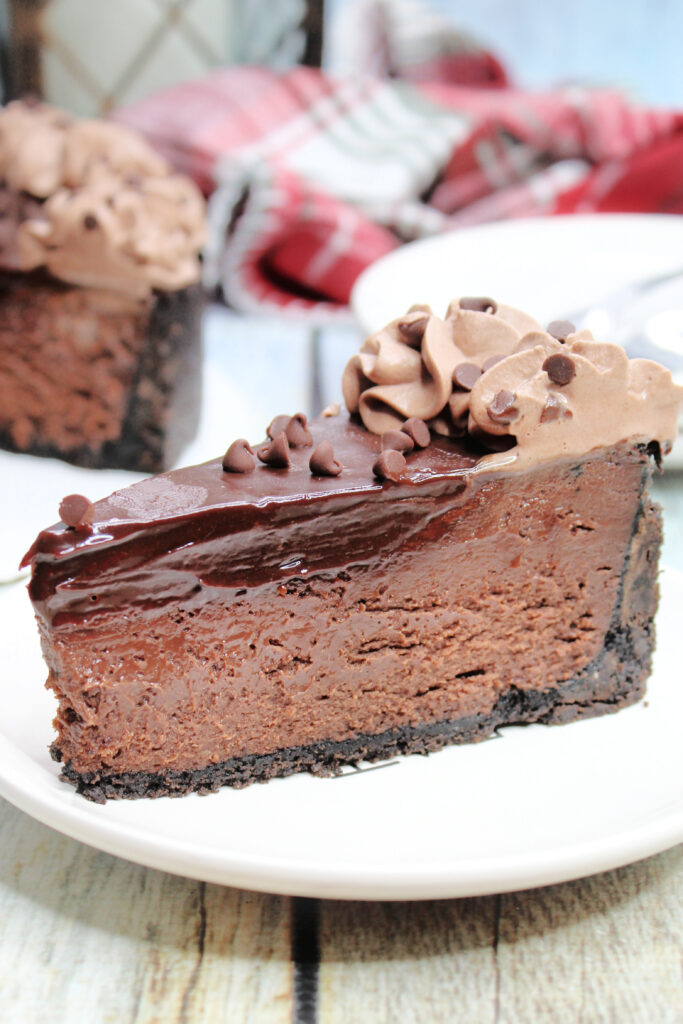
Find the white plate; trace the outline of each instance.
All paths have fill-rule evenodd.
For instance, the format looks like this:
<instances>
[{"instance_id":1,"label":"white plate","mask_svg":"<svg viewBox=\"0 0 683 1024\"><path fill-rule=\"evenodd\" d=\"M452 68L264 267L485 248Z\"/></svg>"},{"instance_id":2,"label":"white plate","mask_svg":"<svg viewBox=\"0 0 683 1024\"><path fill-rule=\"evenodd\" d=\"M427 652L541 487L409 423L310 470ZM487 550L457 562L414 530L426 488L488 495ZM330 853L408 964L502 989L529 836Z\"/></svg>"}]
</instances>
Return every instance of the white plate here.
<instances>
[{"instance_id":1,"label":"white plate","mask_svg":"<svg viewBox=\"0 0 683 1024\"><path fill-rule=\"evenodd\" d=\"M112 802L103 806L91 804L58 780L58 767L48 758L53 700L41 686L45 673L29 603L19 583L0 588L0 613L4 626L0 647L2 722L0 726L0 793L23 810L56 829L103 850L149 866L208 881L273 892L331 898L408 899L469 896L524 888L568 880L628 863L683 841L683 688L680 684L680 609L683 598L683 577L669 570L663 577L655 664L646 700L617 714L559 727L508 728L496 739L470 747L453 747L426 758L415 756L331 780L303 775L203 797Z\"/></svg>"},{"instance_id":2,"label":"white plate","mask_svg":"<svg viewBox=\"0 0 683 1024\"><path fill-rule=\"evenodd\" d=\"M590 306L624 285L683 267L683 220L680 216L617 214L604 214L512 220L460 230L406 245L373 264L359 277L352 294L353 309L365 330L374 331L401 314L414 302L427 303L442 316L452 298L462 295L487 295L527 311L543 323L585 306Z\"/></svg>"}]
</instances>

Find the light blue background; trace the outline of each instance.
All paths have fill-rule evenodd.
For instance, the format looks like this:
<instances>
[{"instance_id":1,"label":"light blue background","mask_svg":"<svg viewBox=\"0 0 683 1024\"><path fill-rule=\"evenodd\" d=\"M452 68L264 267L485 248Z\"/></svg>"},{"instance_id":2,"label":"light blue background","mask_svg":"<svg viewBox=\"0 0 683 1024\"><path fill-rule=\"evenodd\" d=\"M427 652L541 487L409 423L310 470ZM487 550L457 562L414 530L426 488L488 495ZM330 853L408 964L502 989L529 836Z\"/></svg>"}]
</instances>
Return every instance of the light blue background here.
<instances>
[{"instance_id":1,"label":"light blue background","mask_svg":"<svg viewBox=\"0 0 683 1024\"><path fill-rule=\"evenodd\" d=\"M540 89L568 81L619 87L633 97L659 106L683 106L683 0L520 0L427 0L431 9L449 15L459 27L489 47L504 63L511 76L521 86ZM328 14L331 18L343 6L355 0L326 0Z\"/></svg>"}]
</instances>

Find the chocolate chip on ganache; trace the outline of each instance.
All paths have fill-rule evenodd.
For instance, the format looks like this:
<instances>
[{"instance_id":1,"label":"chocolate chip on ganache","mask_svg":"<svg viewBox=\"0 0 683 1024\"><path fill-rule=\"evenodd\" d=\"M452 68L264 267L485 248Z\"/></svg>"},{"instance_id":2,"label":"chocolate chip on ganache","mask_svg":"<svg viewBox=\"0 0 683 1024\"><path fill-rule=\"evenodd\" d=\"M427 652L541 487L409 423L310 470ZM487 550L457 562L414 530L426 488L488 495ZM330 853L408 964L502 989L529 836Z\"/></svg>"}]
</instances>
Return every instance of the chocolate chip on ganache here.
<instances>
[{"instance_id":1,"label":"chocolate chip on ganache","mask_svg":"<svg viewBox=\"0 0 683 1024\"><path fill-rule=\"evenodd\" d=\"M381 437L381 446L382 450L394 450L400 452L411 451L414 447L414 440L408 433L401 430L388 430L383 433Z\"/></svg>"},{"instance_id":2,"label":"chocolate chip on ganache","mask_svg":"<svg viewBox=\"0 0 683 1024\"><path fill-rule=\"evenodd\" d=\"M244 439L240 438L233 442L227 450L223 458L222 467L225 472L245 474L251 472L255 469L254 453L248 442Z\"/></svg>"},{"instance_id":3,"label":"chocolate chip on ganache","mask_svg":"<svg viewBox=\"0 0 683 1024\"><path fill-rule=\"evenodd\" d=\"M431 437L429 428L424 420L416 417L410 417L402 424L401 431L409 436L413 441L416 448L425 448L430 444Z\"/></svg>"},{"instance_id":4,"label":"chocolate chip on ganache","mask_svg":"<svg viewBox=\"0 0 683 1024\"><path fill-rule=\"evenodd\" d=\"M516 395L508 390L503 389L497 392L492 401L487 408L487 413L490 420L495 423L505 425L511 422L518 417L519 412L514 403L516 399Z\"/></svg>"},{"instance_id":5,"label":"chocolate chip on ganache","mask_svg":"<svg viewBox=\"0 0 683 1024\"><path fill-rule=\"evenodd\" d=\"M308 447L313 445L313 437L307 427L307 419L304 413L295 413L289 420L284 429L289 444L291 448Z\"/></svg>"},{"instance_id":6,"label":"chocolate chip on ganache","mask_svg":"<svg viewBox=\"0 0 683 1024\"><path fill-rule=\"evenodd\" d=\"M547 325L546 332L563 344L569 336L577 331L574 324L567 320L555 320Z\"/></svg>"},{"instance_id":7,"label":"chocolate chip on ganache","mask_svg":"<svg viewBox=\"0 0 683 1024\"><path fill-rule=\"evenodd\" d=\"M312 475L317 476L324 476L337 477L341 472L343 467L341 463L336 459L332 445L329 441L322 441L315 449L312 454L309 461L309 467Z\"/></svg>"},{"instance_id":8,"label":"chocolate chip on ganache","mask_svg":"<svg viewBox=\"0 0 683 1024\"><path fill-rule=\"evenodd\" d=\"M59 508L59 514L62 521L69 527L74 529L91 526L93 520L94 510L92 503L84 495L72 494L65 497L61 502Z\"/></svg>"},{"instance_id":9,"label":"chocolate chip on ganache","mask_svg":"<svg viewBox=\"0 0 683 1024\"><path fill-rule=\"evenodd\" d=\"M505 355L501 354L495 354L486 359L482 364L482 372L485 373L494 366L505 359Z\"/></svg>"},{"instance_id":10,"label":"chocolate chip on ganache","mask_svg":"<svg viewBox=\"0 0 683 1024\"><path fill-rule=\"evenodd\" d=\"M405 457L398 451L391 449L383 450L373 466L373 473L380 481L389 480L395 482L400 481L406 469L407 465Z\"/></svg>"},{"instance_id":11,"label":"chocolate chip on ganache","mask_svg":"<svg viewBox=\"0 0 683 1024\"><path fill-rule=\"evenodd\" d=\"M467 362L462 362L456 366L453 371L452 378L453 384L462 390L470 392L481 375L482 371L480 367L473 363Z\"/></svg>"},{"instance_id":12,"label":"chocolate chip on ganache","mask_svg":"<svg viewBox=\"0 0 683 1024\"><path fill-rule=\"evenodd\" d=\"M548 375L551 381L558 386L563 386L569 383L575 375L575 365L572 359L562 354L556 354L548 357L544 362L542 368Z\"/></svg>"},{"instance_id":13,"label":"chocolate chip on ganache","mask_svg":"<svg viewBox=\"0 0 683 1024\"><path fill-rule=\"evenodd\" d=\"M489 297L464 297L459 299L459 306L461 310L466 310L482 312L494 314L497 312L497 303Z\"/></svg>"},{"instance_id":14,"label":"chocolate chip on ganache","mask_svg":"<svg viewBox=\"0 0 683 1024\"><path fill-rule=\"evenodd\" d=\"M292 417L286 414L275 416L267 428L267 436L273 440L280 432L285 431Z\"/></svg>"},{"instance_id":15,"label":"chocolate chip on ganache","mask_svg":"<svg viewBox=\"0 0 683 1024\"><path fill-rule=\"evenodd\" d=\"M290 465L289 444L284 430L281 430L270 443L265 444L257 450L257 456L260 461L273 468L288 468Z\"/></svg>"},{"instance_id":16,"label":"chocolate chip on ganache","mask_svg":"<svg viewBox=\"0 0 683 1024\"><path fill-rule=\"evenodd\" d=\"M426 327L429 319L428 314L413 320L402 320L398 322L397 327L399 333L404 341L408 344L415 347L419 346L423 338Z\"/></svg>"}]
</instances>

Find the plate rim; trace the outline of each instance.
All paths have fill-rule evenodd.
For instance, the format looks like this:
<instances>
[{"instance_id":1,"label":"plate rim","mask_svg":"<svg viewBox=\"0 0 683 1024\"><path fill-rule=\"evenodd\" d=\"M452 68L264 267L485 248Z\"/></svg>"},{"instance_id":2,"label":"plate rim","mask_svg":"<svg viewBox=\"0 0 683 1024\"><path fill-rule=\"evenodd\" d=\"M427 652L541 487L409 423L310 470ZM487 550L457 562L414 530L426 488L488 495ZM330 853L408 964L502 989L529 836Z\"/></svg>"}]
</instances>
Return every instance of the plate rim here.
<instances>
[{"instance_id":1,"label":"plate rim","mask_svg":"<svg viewBox=\"0 0 683 1024\"><path fill-rule=\"evenodd\" d=\"M103 817L103 809L84 800L69 787L56 799L50 788L32 790L32 776L45 770L0 729L0 795L20 810L58 832L101 851L158 870L203 881L279 895L358 900L412 900L457 898L511 892L569 881L621 867L683 843L683 806L658 812L653 820L643 822L641 817L635 823L595 839L549 849L531 857L527 851L479 860L475 858L389 865L297 859L289 864L273 856L200 849L189 841L147 832L137 824ZM683 572L664 566L661 571L678 591L683 591ZM28 777L22 770L22 761L29 765Z\"/></svg>"}]
</instances>

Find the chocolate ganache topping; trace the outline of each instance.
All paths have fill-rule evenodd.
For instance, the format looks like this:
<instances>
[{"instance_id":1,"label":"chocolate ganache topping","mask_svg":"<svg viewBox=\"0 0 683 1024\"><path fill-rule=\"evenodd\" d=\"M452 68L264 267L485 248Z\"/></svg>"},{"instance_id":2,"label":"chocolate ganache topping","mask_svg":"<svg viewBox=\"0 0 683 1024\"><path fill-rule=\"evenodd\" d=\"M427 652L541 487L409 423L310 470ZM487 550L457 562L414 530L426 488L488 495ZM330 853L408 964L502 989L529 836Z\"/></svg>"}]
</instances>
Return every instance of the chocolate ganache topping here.
<instances>
[{"instance_id":1,"label":"chocolate ganache topping","mask_svg":"<svg viewBox=\"0 0 683 1024\"><path fill-rule=\"evenodd\" d=\"M443 320L421 305L369 337L347 365L341 382L348 411L359 415L366 429L377 435L399 430L410 417L424 419L435 433L456 438L468 435L495 453L481 459L480 469L488 471L498 468L523 469L552 457L582 455L596 448L628 440L658 443L666 452L676 435L683 389L674 384L669 370L648 359L630 359L619 345L596 341L588 330L577 331L569 322L553 322L547 332L529 315L489 299L462 299L452 302Z\"/></svg>"},{"instance_id":2,"label":"chocolate ganache topping","mask_svg":"<svg viewBox=\"0 0 683 1024\"><path fill-rule=\"evenodd\" d=\"M46 105L12 102L0 112L0 174L7 190L33 201L16 204L13 231L4 226L0 263L8 269L29 271L43 267L55 278L79 286L106 289L142 299L154 289L177 290L198 281L200 271L198 256L205 237L205 207L201 195L189 179L171 173L168 164L151 149L143 139L124 126L91 120L78 121Z\"/></svg>"}]
</instances>

